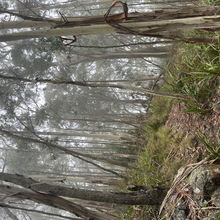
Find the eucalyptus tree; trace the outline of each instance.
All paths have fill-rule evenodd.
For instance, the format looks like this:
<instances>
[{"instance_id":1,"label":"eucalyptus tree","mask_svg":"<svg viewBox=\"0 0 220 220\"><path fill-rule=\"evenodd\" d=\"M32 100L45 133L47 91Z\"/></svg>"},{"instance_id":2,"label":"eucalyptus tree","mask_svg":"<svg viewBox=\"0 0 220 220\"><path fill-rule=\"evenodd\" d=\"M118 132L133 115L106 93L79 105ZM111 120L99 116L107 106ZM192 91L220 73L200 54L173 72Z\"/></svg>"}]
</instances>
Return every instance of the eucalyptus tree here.
<instances>
[{"instance_id":1,"label":"eucalyptus tree","mask_svg":"<svg viewBox=\"0 0 220 220\"><path fill-rule=\"evenodd\" d=\"M1 191L6 194L10 192L10 196L22 199L28 199L36 202L41 203L65 210L78 216L79 217L91 217L97 220L120 219L114 216L102 215L96 212L90 211L75 203L68 201L66 197L72 198L76 198L94 201L121 204L133 205L137 204L146 205L160 205L166 194L169 188L164 187L160 187L150 188L144 193L136 192L138 193L123 193L105 192L89 190L84 190L65 187L39 182L21 175L15 175L11 174L1 173L0 180L10 182L23 187L23 189L16 187L9 186L5 185L1 185Z\"/></svg>"},{"instance_id":2,"label":"eucalyptus tree","mask_svg":"<svg viewBox=\"0 0 220 220\"><path fill-rule=\"evenodd\" d=\"M218 16L214 16L218 9L218 7L212 6L194 8L180 9L168 11L160 10L160 16L152 21L149 17L155 16L158 12L152 13L132 13L128 14L127 5L124 3L120 2L124 8L124 13L107 16L110 10L107 13L106 17L91 17L67 19L63 16L62 17L64 21L60 22L52 19L37 18L25 16L21 14L15 13L13 15L19 16L26 20L30 20L28 26L47 26L50 24L54 25L55 29L51 29L19 32L10 34L0 35L0 42L10 41L22 39L47 37L75 35L73 42L76 41L76 36L83 35L99 34L122 33L145 36L168 38L176 38L169 36L156 34L156 33L166 31L171 31L175 28L176 30L210 28L214 28L219 27ZM6 10L2 10L3 13L13 14ZM7 22L1 26L7 29ZM10 28L17 28L16 23ZM186 40L190 40L194 38L184 38ZM199 40L205 40L203 37ZM117 2L112 5L111 9ZM206 39L207 43L210 39ZM35 24L37 20L39 23ZM184 39L180 37L177 39ZM106 22L108 24L102 24Z\"/></svg>"},{"instance_id":3,"label":"eucalyptus tree","mask_svg":"<svg viewBox=\"0 0 220 220\"><path fill-rule=\"evenodd\" d=\"M1 12L10 14L10 19L15 16L20 18L14 21L2 22L1 46L5 47L2 56L1 85L1 104L2 108L1 117L2 140L18 151L17 156L13 162L14 153L9 153L11 168L9 165L7 170L17 171L21 174L32 174L39 175L43 173L62 173L68 175L73 174L85 176L84 170L95 174L95 167L103 170L96 175L102 175L106 172L124 179L124 171L114 171L120 166L126 169L134 169L132 165L117 160L113 160L108 150L95 152L100 154L95 156L92 148L84 152L81 148L87 147L92 144L97 145L96 141L85 138L88 137L101 137L101 142L105 138L110 138L114 140L100 145L115 143L134 146L135 141L140 141L128 134L122 137L122 131L117 131L125 125L140 126L135 118L142 105L131 98L131 93L137 92L161 95L162 93L149 90L150 83L143 83L139 87L131 86L131 82L122 82L118 85L109 82L101 83L92 81L131 80L136 84L135 79L140 78L145 74L151 76L150 72L145 73L144 69L146 66L143 54L132 60L127 57L128 52L134 56L135 50L140 52L141 48L149 51L155 49L155 45L136 45L137 42L144 43L143 39L148 36L154 37L152 41L157 37L172 38L171 36L156 34L152 31L165 31L184 27L195 28L206 27L205 20L210 27L214 27L219 23L214 15L218 7L191 8L186 9L162 10L160 14L156 12L130 13L126 16L126 11L122 13L117 13L104 18L102 14L97 16L89 15L90 11L85 12L84 17L76 10L70 14L71 18L65 16L68 11L62 10L63 15L55 19L45 18L40 4L36 5L28 5L29 9L39 5L36 10L20 10L23 6L16 5L20 12L0 8ZM31 192L22 192L14 188L10 193L23 199L28 198L36 202L54 206L79 215L83 218L105 219L114 217L100 216L60 198L67 195L55 192L53 197L40 189L33 188ZM159 204L167 190L158 189L158 191L138 197L128 204ZM113 195L112 202L123 203L124 196L129 199L132 195L122 194L105 194L96 191L97 196L105 195L105 199ZM90 62L80 62L74 66L68 65L62 67L56 63L66 63L77 62L79 57L87 57ZM125 44L129 46L118 48L92 49L79 46L92 46L97 45L101 47L119 46ZM70 47L65 47L65 35L74 35L72 43ZM90 191L78 191L74 189L75 194L83 194L83 199L88 198ZM21 150L35 150L39 152L38 156L30 151L27 156ZM86 129L91 129L82 134L76 133L73 129ZM190 100L190 97L180 96L171 94L162 94ZM2 175L0 177L10 177L9 182L13 182L11 178L18 176ZM113 54L120 56L120 60L112 59ZM83 136L77 139L73 139L65 136ZM105 51L107 53L106 60L101 59ZM92 135L92 131L97 130L97 127L102 130ZM9 40L16 40L21 39L12 44ZM17 138L17 144L10 139ZM79 148L74 149L77 140ZM112 128L106 131L107 124ZM101 157L99 155L102 153L108 154ZM92 165L90 167L86 166L86 162ZM167 44L162 41L161 47ZM131 0L127 2L129 9ZM52 203L48 203L47 199L51 199ZM17 179L14 183L20 185ZM168 53L165 49L163 56ZM149 61L156 61L151 57ZM47 18L50 12L46 11ZM119 35L107 35L118 33ZM83 34L88 35L79 38ZM52 136L60 137L52 139ZM39 154L45 150L45 154ZM134 142L128 144L129 140ZM155 16L155 20L150 20ZM193 38L183 38L188 40ZM91 56L96 54L96 58Z\"/></svg>"}]
</instances>

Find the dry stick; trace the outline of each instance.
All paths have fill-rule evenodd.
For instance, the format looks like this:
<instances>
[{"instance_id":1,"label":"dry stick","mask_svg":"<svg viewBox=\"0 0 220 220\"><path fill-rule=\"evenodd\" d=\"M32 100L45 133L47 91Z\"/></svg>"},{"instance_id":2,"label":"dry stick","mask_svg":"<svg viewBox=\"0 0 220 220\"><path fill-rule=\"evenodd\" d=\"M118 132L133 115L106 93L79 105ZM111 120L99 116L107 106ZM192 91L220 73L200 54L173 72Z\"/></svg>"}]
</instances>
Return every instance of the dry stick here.
<instances>
[{"instance_id":1,"label":"dry stick","mask_svg":"<svg viewBox=\"0 0 220 220\"><path fill-rule=\"evenodd\" d=\"M220 210L220 207L204 207L202 208L195 208L198 210Z\"/></svg>"},{"instance_id":2,"label":"dry stick","mask_svg":"<svg viewBox=\"0 0 220 220\"><path fill-rule=\"evenodd\" d=\"M194 164L190 164L185 167L183 171L177 174L171 186L169 192L168 190L167 194L162 203L159 211L159 215L161 214L162 210L167 202L167 201L171 195L175 192L176 189L183 180L194 170L198 167L206 162L209 158L208 157L199 162Z\"/></svg>"}]
</instances>

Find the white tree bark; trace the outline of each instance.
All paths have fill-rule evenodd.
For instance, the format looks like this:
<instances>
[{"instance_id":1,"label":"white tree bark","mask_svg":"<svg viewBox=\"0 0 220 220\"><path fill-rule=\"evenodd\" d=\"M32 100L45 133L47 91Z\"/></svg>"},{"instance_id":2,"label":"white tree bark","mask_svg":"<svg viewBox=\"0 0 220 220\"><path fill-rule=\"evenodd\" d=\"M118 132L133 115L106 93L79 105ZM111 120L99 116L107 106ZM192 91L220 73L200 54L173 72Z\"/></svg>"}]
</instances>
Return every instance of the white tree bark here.
<instances>
[{"instance_id":1,"label":"white tree bark","mask_svg":"<svg viewBox=\"0 0 220 220\"><path fill-rule=\"evenodd\" d=\"M64 136L69 136L82 137L95 138L104 139L117 140L121 140L122 137L117 135L101 134L92 134L84 133L68 132L35 132L35 134L40 135L47 135ZM18 134L30 134L29 132L17 131L10 131L11 133ZM132 138L133 136L128 134L127 136L128 138L130 137Z\"/></svg>"},{"instance_id":2,"label":"white tree bark","mask_svg":"<svg viewBox=\"0 0 220 220\"><path fill-rule=\"evenodd\" d=\"M129 30L135 31L137 35L139 33L143 35L148 34L157 33L163 31L179 30L188 29L213 28L217 28L220 27L220 15L215 16L210 16L198 17L179 19L160 21L144 22L138 22L120 23L120 26L125 28L129 34ZM100 25L90 25L78 27L63 28L55 29L39 30L27 31L9 34L1 35L0 38L0 42L12 41L17 40L33 38L49 37L62 36L68 36L72 35L77 36L81 35L104 34L119 33L123 33L122 29L111 26L108 24ZM131 32L130 32L130 34L136 34ZM123 32L126 33L126 31Z\"/></svg>"}]
</instances>

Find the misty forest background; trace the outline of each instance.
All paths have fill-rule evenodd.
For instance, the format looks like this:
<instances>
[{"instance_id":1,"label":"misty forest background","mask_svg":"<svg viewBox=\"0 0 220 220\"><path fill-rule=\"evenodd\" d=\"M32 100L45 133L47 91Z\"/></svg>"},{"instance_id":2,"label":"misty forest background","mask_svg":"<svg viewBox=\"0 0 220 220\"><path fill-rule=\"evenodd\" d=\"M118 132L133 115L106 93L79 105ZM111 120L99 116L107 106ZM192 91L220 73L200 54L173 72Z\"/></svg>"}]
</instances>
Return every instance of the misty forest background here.
<instances>
[{"instance_id":1,"label":"misty forest background","mask_svg":"<svg viewBox=\"0 0 220 220\"><path fill-rule=\"evenodd\" d=\"M153 90L157 91L164 81L165 68L169 64L173 40L125 34L99 34L97 35L77 36L77 41L67 46L57 37L28 39L0 43L0 60L1 64L0 75L0 134L0 167L2 173L21 174L47 183L82 189L105 191L114 191L125 190L126 185L133 182L127 176L127 171L134 169L137 155L147 144L147 140L141 137L141 124L151 116L151 103L153 95L126 89L103 87L87 87L88 83L122 85ZM75 0L69 1L53 0L0 0L1 17L1 35L28 30L27 28L20 29L3 27L7 22L18 21L22 23L23 19L8 13L4 13L4 10L34 17L55 18L64 19L70 17L104 15L113 1L82 1ZM2 196L1 205L6 204L13 205L13 210L6 207L1 209L0 218L5 219L75 219L79 219L68 212L38 203L6 196ZM144 12L164 9L192 7L197 1L169 0L165 1L135 0L136 1L126 0L130 12ZM123 212L123 206L73 199L71 201L93 210L118 213ZM62 83L57 85L51 81L65 82L70 81L83 82L83 86ZM119 4L114 7L113 14L121 13L123 7ZM71 156L67 151L62 150L62 147L73 152ZM174 30L174 35L180 32ZM52 216L45 215L53 212ZM55 149L53 145L61 147ZM47 79L51 82L42 82ZM31 213L26 209L32 209ZM71 43L67 39L66 43Z\"/></svg>"}]
</instances>

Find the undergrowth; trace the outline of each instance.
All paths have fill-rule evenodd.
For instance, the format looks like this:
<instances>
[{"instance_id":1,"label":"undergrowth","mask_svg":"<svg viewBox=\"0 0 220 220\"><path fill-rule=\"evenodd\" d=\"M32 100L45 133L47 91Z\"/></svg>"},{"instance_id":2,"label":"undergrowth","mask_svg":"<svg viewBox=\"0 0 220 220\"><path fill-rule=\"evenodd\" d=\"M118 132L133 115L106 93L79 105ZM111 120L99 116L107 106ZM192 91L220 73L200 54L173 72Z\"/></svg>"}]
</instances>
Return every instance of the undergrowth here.
<instances>
[{"instance_id":1,"label":"undergrowth","mask_svg":"<svg viewBox=\"0 0 220 220\"><path fill-rule=\"evenodd\" d=\"M194 102L179 100L172 100L168 98L160 97L155 97L151 103L150 114L147 120L143 120L139 135L144 141L144 145L139 153L136 165L139 169L150 171L153 175L146 175L145 173L134 170L129 170L127 174L129 180L128 184L135 185L151 186L166 185L170 185L179 168L187 164L196 162L197 158L189 156L192 148L193 150L195 136L186 136L184 131L177 132L165 125L166 120L173 104L175 104L179 101L183 101L187 107L186 112L194 114L210 115L212 111L212 96L216 93L218 86L218 79L220 75L220 44L187 44L178 42L173 44L175 50L169 63L166 67L165 83L161 86L161 90L167 92L178 93L193 97L195 101ZM158 207L144 206L125 206L124 219L160 219L157 216ZM219 147L215 148L215 146L199 133L198 136L200 140L210 152L216 156L220 152ZM195 31L186 32L187 36L194 36L201 35L205 37L214 37L219 39L219 34L213 34Z\"/></svg>"},{"instance_id":2,"label":"undergrowth","mask_svg":"<svg viewBox=\"0 0 220 220\"><path fill-rule=\"evenodd\" d=\"M163 85L162 90L167 92L178 93L193 97L195 101L184 101L187 108L186 112L193 113L209 114L212 109L211 102L210 103L211 98L216 91L218 83L218 78L220 75L219 65L220 57L219 55L220 51L220 44L188 44L176 43L172 46L178 47L178 51L176 52L175 57L167 68L166 75L166 83ZM195 36L200 35L201 37L201 32L197 31L190 31L187 35ZM206 34L202 33L205 37L210 37L210 34ZM215 37L219 39L219 35L215 33Z\"/></svg>"},{"instance_id":3,"label":"undergrowth","mask_svg":"<svg viewBox=\"0 0 220 220\"><path fill-rule=\"evenodd\" d=\"M143 150L139 152L138 158L136 161L136 167L137 167L143 170L150 171L153 175L146 175L146 173L135 170L128 170L127 175L129 180L127 184L130 185L154 186L163 185L170 185L172 181L174 176L182 165L183 164L192 162L192 158L188 158L184 156L185 152L193 147L192 140L195 137L191 136L185 137L185 132L176 133L172 131L170 127L164 125L172 106L172 100L168 98L160 97L155 97L151 103L151 114L148 120L143 120L142 127L141 132L142 130L141 136L145 141L145 146L143 146ZM157 219L158 206L124 206L124 213L123 217L128 220L134 219L136 217L138 219ZM126 186L122 184L121 187L126 188Z\"/></svg>"}]
</instances>

